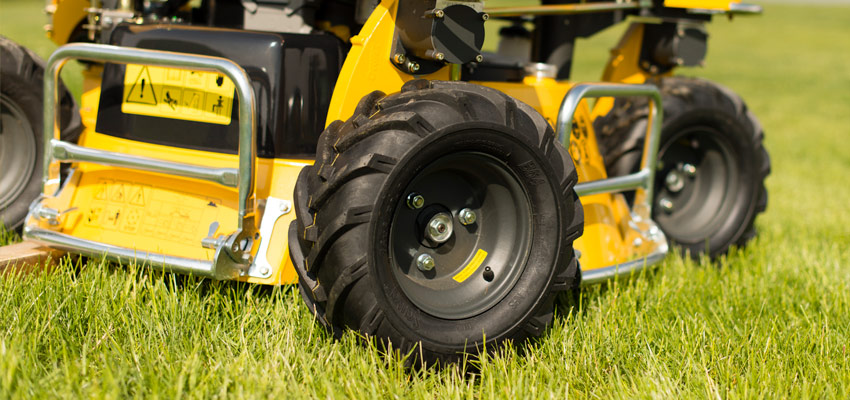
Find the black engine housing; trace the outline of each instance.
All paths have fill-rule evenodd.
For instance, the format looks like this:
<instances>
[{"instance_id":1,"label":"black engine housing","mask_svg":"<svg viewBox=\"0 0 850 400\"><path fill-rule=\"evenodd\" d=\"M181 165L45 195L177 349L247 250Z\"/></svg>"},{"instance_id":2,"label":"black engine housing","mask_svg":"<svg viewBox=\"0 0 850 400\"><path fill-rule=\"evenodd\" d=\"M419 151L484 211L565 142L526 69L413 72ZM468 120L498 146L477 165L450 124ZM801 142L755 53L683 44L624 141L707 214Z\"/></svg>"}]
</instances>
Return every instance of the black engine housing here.
<instances>
[{"instance_id":1,"label":"black engine housing","mask_svg":"<svg viewBox=\"0 0 850 400\"><path fill-rule=\"evenodd\" d=\"M334 87L344 59L345 46L338 38L327 34L308 34L274 33L180 25L134 25L124 24L115 29L110 40L113 45L187 53L227 58L240 65L251 79L256 101L258 156L266 158L314 158L319 133L323 130ZM104 71L96 131L109 135L139 141L178 147L235 154L238 147L238 100L234 99L231 124L223 125L122 113L121 108L125 66L116 64L106 64Z\"/></svg>"}]
</instances>

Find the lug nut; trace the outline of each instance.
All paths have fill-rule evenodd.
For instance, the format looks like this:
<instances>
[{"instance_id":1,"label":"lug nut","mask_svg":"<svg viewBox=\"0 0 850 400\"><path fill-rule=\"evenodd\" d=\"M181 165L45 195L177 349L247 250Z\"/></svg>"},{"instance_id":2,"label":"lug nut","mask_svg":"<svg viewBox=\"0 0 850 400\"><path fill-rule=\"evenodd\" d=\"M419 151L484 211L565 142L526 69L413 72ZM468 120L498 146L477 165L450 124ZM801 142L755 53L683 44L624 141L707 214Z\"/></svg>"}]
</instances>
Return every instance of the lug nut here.
<instances>
[{"instance_id":1,"label":"lug nut","mask_svg":"<svg viewBox=\"0 0 850 400\"><path fill-rule=\"evenodd\" d=\"M661 209L668 213L672 212L674 208L672 201L666 198L663 198L659 200L659 205Z\"/></svg>"},{"instance_id":2,"label":"lug nut","mask_svg":"<svg viewBox=\"0 0 850 400\"><path fill-rule=\"evenodd\" d=\"M464 208L458 212L458 219L462 225L470 225L476 222L477 216L474 211L468 208Z\"/></svg>"},{"instance_id":3,"label":"lug nut","mask_svg":"<svg viewBox=\"0 0 850 400\"><path fill-rule=\"evenodd\" d=\"M689 177L694 177L696 174L696 167L690 164L684 164L682 167L682 171Z\"/></svg>"},{"instance_id":4,"label":"lug nut","mask_svg":"<svg viewBox=\"0 0 850 400\"><path fill-rule=\"evenodd\" d=\"M446 213L438 213L432 217L432 218L428 223L425 234L428 239L437 243L443 243L449 240L453 232L453 228L451 216Z\"/></svg>"},{"instance_id":5,"label":"lug nut","mask_svg":"<svg viewBox=\"0 0 850 400\"><path fill-rule=\"evenodd\" d=\"M425 200L423 196L419 194L414 192L409 194L406 201L407 205L410 209L419 209L424 206Z\"/></svg>"},{"instance_id":6,"label":"lug nut","mask_svg":"<svg viewBox=\"0 0 850 400\"><path fill-rule=\"evenodd\" d=\"M435 266L435 262L432 256L428 254L424 253L418 256L416 260L417 266L421 271L428 271L432 270Z\"/></svg>"}]
</instances>

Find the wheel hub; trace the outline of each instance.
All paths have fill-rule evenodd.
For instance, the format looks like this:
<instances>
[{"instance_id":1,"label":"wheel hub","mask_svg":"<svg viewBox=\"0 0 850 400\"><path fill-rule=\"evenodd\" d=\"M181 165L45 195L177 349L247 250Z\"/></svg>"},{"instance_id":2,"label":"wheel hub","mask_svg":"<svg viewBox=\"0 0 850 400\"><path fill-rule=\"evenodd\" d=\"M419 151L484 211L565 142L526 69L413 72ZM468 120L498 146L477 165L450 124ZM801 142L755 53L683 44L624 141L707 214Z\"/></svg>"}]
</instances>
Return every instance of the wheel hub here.
<instances>
[{"instance_id":1,"label":"wheel hub","mask_svg":"<svg viewBox=\"0 0 850 400\"><path fill-rule=\"evenodd\" d=\"M440 318L455 319L466 318L482 313L497 303L509 292L522 274L531 244L531 211L527 194L524 187L509 168L496 158L481 153L461 152L439 158L427 166L410 181L395 209L390 231L389 246L392 272L404 293L415 305L425 312ZM424 201L418 209L414 201L410 194L420 196Z\"/></svg>"}]
</instances>

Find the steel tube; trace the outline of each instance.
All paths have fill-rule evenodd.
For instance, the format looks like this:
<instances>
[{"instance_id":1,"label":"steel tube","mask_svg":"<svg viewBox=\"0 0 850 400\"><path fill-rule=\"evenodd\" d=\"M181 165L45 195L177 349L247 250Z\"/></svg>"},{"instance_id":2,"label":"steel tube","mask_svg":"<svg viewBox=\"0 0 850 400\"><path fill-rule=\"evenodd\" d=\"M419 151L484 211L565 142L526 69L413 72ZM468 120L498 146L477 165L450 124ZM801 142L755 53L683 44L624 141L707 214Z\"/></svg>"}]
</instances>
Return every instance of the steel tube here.
<instances>
[{"instance_id":1,"label":"steel tube","mask_svg":"<svg viewBox=\"0 0 850 400\"><path fill-rule=\"evenodd\" d=\"M586 98L611 97L645 96L650 99L650 108L648 130L649 139L645 141L640 172L628 175L589 182L583 182L575 186L578 195L617 192L640 188L645 191L645 202L648 207L652 204L652 195L658 147L660 139L661 126L660 122L663 117L663 111L661 107L661 96L657 87L653 85L607 84L577 84L568 92L563 101L558 116L556 127L556 134L559 140L565 147L569 146L569 131L576 111L581 101Z\"/></svg>"},{"instance_id":2,"label":"steel tube","mask_svg":"<svg viewBox=\"0 0 850 400\"><path fill-rule=\"evenodd\" d=\"M485 12L492 17L512 17L530 15L566 15L604 12L622 10L636 9L652 6L651 1L643 1L609 2L569 4L525 6L485 8Z\"/></svg>"},{"instance_id":3,"label":"steel tube","mask_svg":"<svg viewBox=\"0 0 850 400\"><path fill-rule=\"evenodd\" d=\"M253 179L256 168L255 123L255 101L250 80L244 70L233 62L224 58L96 44L70 44L58 48L48 59L44 80L44 97L53 103L46 103L43 110L44 132L44 176L43 181L46 189L49 178L49 168L54 159L54 140L59 141L55 110L57 102L56 83L60 71L66 62L71 59L128 64L138 64L219 72L226 76L234 83L239 100L239 141L238 152L239 166L235 185L238 189L239 217L238 226L241 230L246 215L253 214L254 205L250 202L253 190ZM195 173L206 167L190 166L151 159L136 157L121 166L125 166L155 172L170 173L185 172L191 170ZM64 146L64 150L68 156L64 161L80 161L99 162L98 158L103 159L105 151L98 153L84 153L75 148ZM229 176L230 171L207 167L208 171L200 175ZM72 154L84 154L93 157L87 160L73 158ZM110 153L117 157L128 157L118 153ZM139 162L130 166L129 162Z\"/></svg>"},{"instance_id":4,"label":"steel tube","mask_svg":"<svg viewBox=\"0 0 850 400\"><path fill-rule=\"evenodd\" d=\"M103 257L112 261L127 263L140 261L162 270L218 279L222 279L227 277L217 275L213 263L209 261L177 257L155 253L138 252L137 250L87 240L49 230L25 226L25 235L29 238L34 238L49 244L53 247L75 253L91 257Z\"/></svg>"},{"instance_id":5,"label":"steel tube","mask_svg":"<svg viewBox=\"0 0 850 400\"><path fill-rule=\"evenodd\" d=\"M107 165L168 174L211 181L229 187L238 187L238 170L233 168L214 168L166 161L144 157L121 154L79 146L59 140L53 139L51 144L53 148L53 158L57 161L72 161L91 162L103 165Z\"/></svg>"}]
</instances>

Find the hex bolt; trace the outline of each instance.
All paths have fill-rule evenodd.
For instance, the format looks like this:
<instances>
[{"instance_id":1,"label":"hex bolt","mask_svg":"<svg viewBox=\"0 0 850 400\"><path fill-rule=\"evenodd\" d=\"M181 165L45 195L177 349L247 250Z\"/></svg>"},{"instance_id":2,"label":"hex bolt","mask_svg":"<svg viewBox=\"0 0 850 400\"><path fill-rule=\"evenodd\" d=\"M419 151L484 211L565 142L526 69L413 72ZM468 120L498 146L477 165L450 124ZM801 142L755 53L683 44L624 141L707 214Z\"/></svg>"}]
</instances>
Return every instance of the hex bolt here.
<instances>
[{"instance_id":1,"label":"hex bolt","mask_svg":"<svg viewBox=\"0 0 850 400\"><path fill-rule=\"evenodd\" d=\"M696 174L697 170L695 166L691 164L684 164L682 167L682 171L689 177L694 177Z\"/></svg>"},{"instance_id":2,"label":"hex bolt","mask_svg":"<svg viewBox=\"0 0 850 400\"><path fill-rule=\"evenodd\" d=\"M480 54L476 56L475 61L481 63L479 62L483 62L484 58L483 55Z\"/></svg>"},{"instance_id":3,"label":"hex bolt","mask_svg":"<svg viewBox=\"0 0 850 400\"><path fill-rule=\"evenodd\" d=\"M404 54L400 53L397 53L393 55L393 61L397 64L402 64L405 62L406 58Z\"/></svg>"},{"instance_id":4,"label":"hex bolt","mask_svg":"<svg viewBox=\"0 0 850 400\"><path fill-rule=\"evenodd\" d=\"M458 212L458 219L461 223L461 224L466 226L475 223L477 219L476 213L472 210L468 208L464 208Z\"/></svg>"},{"instance_id":5,"label":"hex bolt","mask_svg":"<svg viewBox=\"0 0 850 400\"><path fill-rule=\"evenodd\" d=\"M407 206L411 209L419 209L424 206L425 200L423 196L415 192L413 192L408 195L406 200Z\"/></svg>"},{"instance_id":6,"label":"hex bolt","mask_svg":"<svg viewBox=\"0 0 850 400\"><path fill-rule=\"evenodd\" d=\"M435 262L432 256L426 253L422 253L417 257L416 262L417 266L420 271L428 271L432 270L435 266Z\"/></svg>"},{"instance_id":7,"label":"hex bolt","mask_svg":"<svg viewBox=\"0 0 850 400\"><path fill-rule=\"evenodd\" d=\"M674 208L672 201L666 198L663 198L659 200L659 205L661 209L668 213L672 212Z\"/></svg>"}]
</instances>

